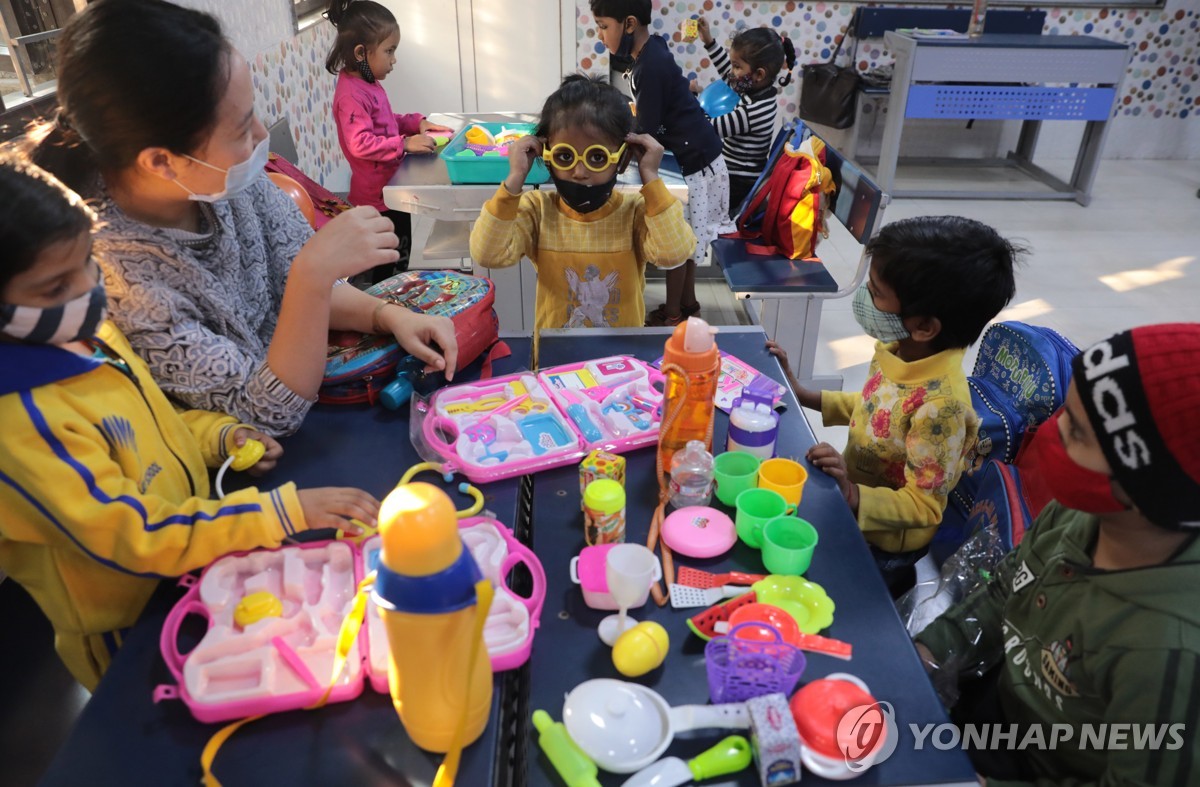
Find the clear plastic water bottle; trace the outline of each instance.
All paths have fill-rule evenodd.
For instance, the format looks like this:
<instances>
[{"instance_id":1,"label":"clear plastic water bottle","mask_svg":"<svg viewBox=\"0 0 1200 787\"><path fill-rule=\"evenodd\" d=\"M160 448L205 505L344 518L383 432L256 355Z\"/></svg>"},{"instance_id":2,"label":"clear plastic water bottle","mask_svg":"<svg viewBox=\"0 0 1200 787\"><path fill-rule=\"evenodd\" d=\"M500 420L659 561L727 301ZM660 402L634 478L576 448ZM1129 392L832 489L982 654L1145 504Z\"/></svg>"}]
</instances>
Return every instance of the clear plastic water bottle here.
<instances>
[{"instance_id":1,"label":"clear plastic water bottle","mask_svg":"<svg viewBox=\"0 0 1200 787\"><path fill-rule=\"evenodd\" d=\"M672 458L670 476L670 503L677 509L692 506L707 506L711 500L714 472L714 462L712 454L707 451L703 442L696 440L687 442L684 450L676 452Z\"/></svg>"}]
</instances>

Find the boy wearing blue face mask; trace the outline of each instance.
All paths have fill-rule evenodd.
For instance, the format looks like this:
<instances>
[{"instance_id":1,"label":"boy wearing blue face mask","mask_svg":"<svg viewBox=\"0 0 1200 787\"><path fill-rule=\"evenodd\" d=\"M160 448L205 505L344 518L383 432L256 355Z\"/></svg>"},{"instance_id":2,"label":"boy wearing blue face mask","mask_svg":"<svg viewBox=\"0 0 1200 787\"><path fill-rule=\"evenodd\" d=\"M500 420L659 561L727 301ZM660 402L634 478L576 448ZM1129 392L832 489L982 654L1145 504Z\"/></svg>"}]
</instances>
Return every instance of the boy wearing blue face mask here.
<instances>
[{"instance_id":1,"label":"boy wearing blue face mask","mask_svg":"<svg viewBox=\"0 0 1200 787\"><path fill-rule=\"evenodd\" d=\"M1015 294L1014 262L1021 250L985 224L959 216L918 217L887 225L866 246L871 258L869 278L854 296L853 313L863 330L878 342L862 393L807 390L788 374L801 405L821 411L825 426L850 426L847 445L843 453L824 442L811 448L807 458L811 463L836 479L894 596L900 595L915 582L915 563L925 554L941 520L948 496L964 470L964 457L974 444L979 429L963 368L964 352ZM769 349L787 366L786 354L772 342Z\"/></svg>"},{"instance_id":2,"label":"boy wearing blue face mask","mask_svg":"<svg viewBox=\"0 0 1200 787\"><path fill-rule=\"evenodd\" d=\"M624 96L609 84L580 75L565 77L560 88L546 100L538 127L529 135L511 143L508 154L510 173L493 198L486 203L471 233L470 249L473 259L485 267L508 267L528 256L538 273L535 307L535 329L574 327L642 327L644 314L645 267L648 261L665 270L681 266L695 247L695 237L684 217L681 203L670 195L657 173L664 149L649 135L631 133L633 120ZM614 192L616 177L636 151L642 183L640 194ZM541 157L549 168L557 190L521 190L535 157Z\"/></svg>"},{"instance_id":3,"label":"boy wearing blue face mask","mask_svg":"<svg viewBox=\"0 0 1200 787\"><path fill-rule=\"evenodd\" d=\"M176 411L119 329L106 320L106 295L92 251L92 212L78 197L42 171L22 162L0 157L0 249L0 424L0 568L28 590L55 628L56 649L70 671L87 689L93 689L160 580L194 570L229 552L280 545L285 538L303 530L334 527L355 531L348 516L373 524L380 503L357 489L327 488L298 490L291 482L266 492L252 488L236 491L219 501L210 499L208 468L218 466L249 438L262 442L267 450L250 471L256 474L272 468L283 451L276 440L226 414L196 410Z\"/></svg>"}]
</instances>

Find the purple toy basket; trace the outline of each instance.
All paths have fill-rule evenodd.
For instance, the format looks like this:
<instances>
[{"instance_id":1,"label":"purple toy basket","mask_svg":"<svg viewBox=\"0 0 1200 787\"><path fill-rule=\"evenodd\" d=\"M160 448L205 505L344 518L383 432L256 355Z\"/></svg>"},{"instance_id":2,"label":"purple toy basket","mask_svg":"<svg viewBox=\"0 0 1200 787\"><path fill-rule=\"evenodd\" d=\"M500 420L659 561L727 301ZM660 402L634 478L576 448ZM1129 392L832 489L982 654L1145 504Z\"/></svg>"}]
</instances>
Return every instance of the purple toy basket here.
<instances>
[{"instance_id":1,"label":"purple toy basket","mask_svg":"<svg viewBox=\"0 0 1200 787\"><path fill-rule=\"evenodd\" d=\"M706 669L711 701L716 704L738 702L769 694L778 693L790 696L806 666L806 659L802 651L783 641L779 632L773 628L751 621L734 627L726 636L712 638L705 647ZM738 638L738 630L749 627L770 630L775 638L775 642Z\"/></svg>"}]
</instances>

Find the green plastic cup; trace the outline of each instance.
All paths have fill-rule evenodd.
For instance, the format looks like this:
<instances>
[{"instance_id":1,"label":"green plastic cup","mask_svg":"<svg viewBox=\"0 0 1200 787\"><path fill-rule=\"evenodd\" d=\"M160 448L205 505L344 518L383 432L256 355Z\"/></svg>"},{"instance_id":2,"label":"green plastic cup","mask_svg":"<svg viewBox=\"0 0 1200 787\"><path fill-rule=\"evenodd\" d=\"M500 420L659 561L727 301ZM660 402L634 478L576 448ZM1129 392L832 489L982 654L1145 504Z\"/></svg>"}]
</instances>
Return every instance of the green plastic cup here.
<instances>
[{"instance_id":1,"label":"green plastic cup","mask_svg":"<svg viewBox=\"0 0 1200 787\"><path fill-rule=\"evenodd\" d=\"M814 526L806 520L789 515L773 518L762 527L762 556L764 564L771 574L784 575L801 575L809 569L818 539L818 534Z\"/></svg>"},{"instance_id":2,"label":"green plastic cup","mask_svg":"<svg viewBox=\"0 0 1200 787\"><path fill-rule=\"evenodd\" d=\"M728 506L735 507L738 494L757 485L757 477L761 460L757 456L741 451L731 451L719 454L714 461L714 491L719 501Z\"/></svg>"},{"instance_id":3,"label":"green plastic cup","mask_svg":"<svg viewBox=\"0 0 1200 787\"><path fill-rule=\"evenodd\" d=\"M760 548L762 544L762 536L763 528L767 522L784 515L787 509L787 502L779 493L772 490L755 487L741 492L737 497L735 506L736 510L735 528L742 541L752 548Z\"/></svg>"}]
</instances>

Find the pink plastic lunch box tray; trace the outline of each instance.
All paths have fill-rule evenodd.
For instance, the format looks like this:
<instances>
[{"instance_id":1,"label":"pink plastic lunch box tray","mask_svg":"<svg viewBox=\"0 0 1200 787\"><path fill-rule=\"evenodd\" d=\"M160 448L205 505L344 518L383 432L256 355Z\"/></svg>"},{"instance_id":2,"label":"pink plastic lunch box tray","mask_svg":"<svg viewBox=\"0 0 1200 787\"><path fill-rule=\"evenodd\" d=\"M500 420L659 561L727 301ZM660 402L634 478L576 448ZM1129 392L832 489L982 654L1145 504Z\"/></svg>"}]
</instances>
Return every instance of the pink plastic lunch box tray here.
<instances>
[{"instance_id":1,"label":"pink plastic lunch box tray","mask_svg":"<svg viewBox=\"0 0 1200 787\"><path fill-rule=\"evenodd\" d=\"M188 574L178 583L189 590L168 615L160 639L161 652L176 683L156 687L154 701L181 698L198 720L208 723L307 707L323 696L331 677L338 632L351 607L359 581L376 566L380 536L372 536L359 545L349 541L325 541L227 555L214 562L197 578ZM488 517L476 516L460 521L460 535L485 576L497 588L483 632L494 672L521 666L529 657L545 594L545 572L533 553L514 539L510 529ZM328 701L341 702L357 698L367 680L377 692L387 694L389 657L386 631L373 601L346 666ZM282 616L266 617L241 629L234 621L233 612L242 597L258 591L270 592L282 601ZM200 642L186 655L178 651L179 630L190 614L207 619L208 628ZM533 579L532 595L527 599L508 589L505 579L518 563L525 563Z\"/></svg>"},{"instance_id":2,"label":"pink plastic lunch box tray","mask_svg":"<svg viewBox=\"0 0 1200 787\"><path fill-rule=\"evenodd\" d=\"M664 380L660 371L630 356L613 356L440 389L426 402L420 402L411 424L413 441L421 453L444 463L447 471L461 473L475 483L485 483L576 463L594 448L619 453L657 443L662 394L655 386Z\"/></svg>"}]
</instances>

